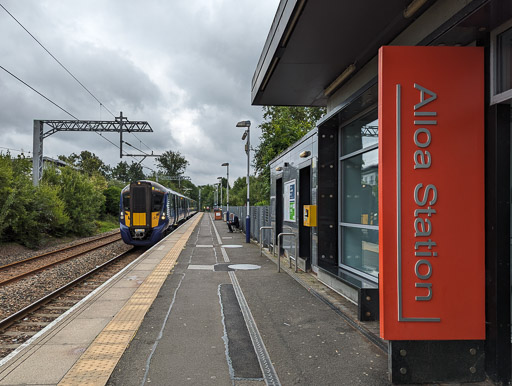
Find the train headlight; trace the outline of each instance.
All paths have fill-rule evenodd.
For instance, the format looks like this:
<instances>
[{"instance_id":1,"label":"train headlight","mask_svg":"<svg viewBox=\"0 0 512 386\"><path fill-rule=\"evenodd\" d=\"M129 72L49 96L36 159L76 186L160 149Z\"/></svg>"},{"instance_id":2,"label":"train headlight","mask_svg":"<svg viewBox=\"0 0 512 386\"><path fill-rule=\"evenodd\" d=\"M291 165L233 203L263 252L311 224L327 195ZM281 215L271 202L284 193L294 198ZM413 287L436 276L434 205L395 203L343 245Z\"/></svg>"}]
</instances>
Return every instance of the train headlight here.
<instances>
[{"instance_id":1,"label":"train headlight","mask_svg":"<svg viewBox=\"0 0 512 386\"><path fill-rule=\"evenodd\" d=\"M124 220L124 212L120 212L120 219L123 220Z\"/></svg>"},{"instance_id":2,"label":"train headlight","mask_svg":"<svg viewBox=\"0 0 512 386\"><path fill-rule=\"evenodd\" d=\"M164 220L166 219L166 214L164 214L166 213L162 214L161 219Z\"/></svg>"}]
</instances>

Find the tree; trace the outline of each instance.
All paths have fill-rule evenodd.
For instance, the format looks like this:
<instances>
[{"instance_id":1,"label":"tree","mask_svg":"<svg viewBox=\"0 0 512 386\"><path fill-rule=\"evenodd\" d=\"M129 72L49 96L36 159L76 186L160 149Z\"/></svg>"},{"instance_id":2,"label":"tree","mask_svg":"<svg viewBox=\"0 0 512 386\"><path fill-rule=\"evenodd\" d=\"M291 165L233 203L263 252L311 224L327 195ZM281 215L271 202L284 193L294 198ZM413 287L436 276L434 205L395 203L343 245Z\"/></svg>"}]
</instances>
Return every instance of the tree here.
<instances>
[{"instance_id":1,"label":"tree","mask_svg":"<svg viewBox=\"0 0 512 386\"><path fill-rule=\"evenodd\" d=\"M5 156L0 155L0 193L2 197L0 204L0 240L7 241L14 241L29 247L36 247L44 234L61 235L66 231L69 219L65 212L64 203L58 196L59 187L49 186L43 182L36 187L32 185L31 172L31 164L29 160L21 156L16 159L11 159L9 153Z\"/></svg>"},{"instance_id":2,"label":"tree","mask_svg":"<svg viewBox=\"0 0 512 386\"><path fill-rule=\"evenodd\" d=\"M120 161L112 170L111 177L120 181L127 183L139 180L145 179L146 177L143 171L142 166L138 163L133 162L129 165L124 161Z\"/></svg>"},{"instance_id":3,"label":"tree","mask_svg":"<svg viewBox=\"0 0 512 386\"><path fill-rule=\"evenodd\" d=\"M119 213L120 200L121 188L114 186L110 186L102 192L105 197L105 206L104 213L108 215L118 215Z\"/></svg>"},{"instance_id":4,"label":"tree","mask_svg":"<svg viewBox=\"0 0 512 386\"><path fill-rule=\"evenodd\" d=\"M110 166L105 164L100 158L93 153L85 150L78 155L74 153L67 157L62 155L57 158L71 165L81 169L84 172L90 175L96 174L100 174L105 177L109 174L110 170Z\"/></svg>"},{"instance_id":5,"label":"tree","mask_svg":"<svg viewBox=\"0 0 512 386\"><path fill-rule=\"evenodd\" d=\"M268 182L265 181L263 175L258 176L250 176L250 206L259 205L269 205L269 196L267 189ZM246 177L239 177L234 181L233 186L230 190L230 205L235 206L245 206L247 198L247 190Z\"/></svg>"},{"instance_id":6,"label":"tree","mask_svg":"<svg viewBox=\"0 0 512 386\"><path fill-rule=\"evenodd\" d=\"M181 155L179 151L174 151L170 150L165 152L159 157L157 159L159 171L171 177L183 175L189 163L185 158L185 157Z\"/></svg>"},{"instance_id":7,"label":"tree","mask_svg":"<svg viewBox=\"0 0 512 386\"><path fill-rule=\"evenodd\" d=\"M309 107L264 106L263 108L265 121L259 126L263 132L260 138L260 144L256 147L254 161L256 171L262 179L261 181L264 185L260 187L265 193L266 197L269 197L270 191L270 176L269 163L282 152L316 126L316 122L325 114L325 108Z\"/></svg>"},{"instance_id":8,"label":"tree","mask_svg":"<svg viewBox=\"0 0 512 386\"><path fill-rule=\"evenodd\" d=\"M257 172L261 172L269 166L270 161L316 126L316 122L325 114L325 108L309 107L264 106L263 108L265 121L259 126L262 130L261 141L255 151L255 164Z\"/></svg>"},{"instance_id":9,"label":"tree","mask_svg":"<svg viewBox=\"0 0 512 386\"><path fill-rule=\"evenodd\" d=\"M65 205L65 211L70 220L69 226L69 230L78 235L89 235L93 233L95 229L95 221L99 218L106 199L103 192L106 188L106 182L104 178L98 175L88 176L77 171L69 167L60 168L60 173L55 169L46 169L43 175L43 181L49 185L59 187L58 195Z\"/></svg>"}]
</instances>

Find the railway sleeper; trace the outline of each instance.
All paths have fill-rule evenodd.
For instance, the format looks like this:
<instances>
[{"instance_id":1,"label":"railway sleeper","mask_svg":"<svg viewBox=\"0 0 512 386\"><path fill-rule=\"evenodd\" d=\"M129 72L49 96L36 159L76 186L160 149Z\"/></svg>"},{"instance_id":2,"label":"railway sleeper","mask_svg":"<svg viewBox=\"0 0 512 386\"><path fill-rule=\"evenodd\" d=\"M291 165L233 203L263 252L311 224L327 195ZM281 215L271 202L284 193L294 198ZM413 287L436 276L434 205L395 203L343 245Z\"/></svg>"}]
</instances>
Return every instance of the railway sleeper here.
<instances>
[{"instance_id":1,"label":"railway sleeper","mask_svg":"<svg viewBox=\"0 0 512 386\"><path fill-rule=\"evenodd\" d=\"M12 328L31 327L40 327L42 328L47 326L50 322L25 321L21 321L11 326Z\"/></svg>"},{"instance_id":2,"label":"railway sleeper","mask_svg":"<svg viewBox=\"0 0 512 386\"><path fill-rule=\"evenodd\" d=\"M18 348L21 344L1 344L0 347L0 352L5 350L9 350L12 351Z\"/></svg>"},{"instance_id":3,"label":"railway sleeper","mask_svg":"<svg viewBox=\"0 0 512 386\"><path fill-rule=\"evenodd\" d=\"M54 311L52 310L59 311L66 311L70 308L66 306L60 305L46 305L45 308L47 310L49 310Z\"/></svg>"},{"instance_id":4,"label":"railway sleeper","mask_svg":"<svg viewBox=\"0 0 512 386\"><path fill-rule=\"evenodd\" d=\"M20 337L20 339L24 339L25 340L30 337L36 334L38 332L36 331L28 331L24 332L18 331L5 331L0 335L0 339L4 337L8 339L12 337Z\"/></svg>"}]
</instances>

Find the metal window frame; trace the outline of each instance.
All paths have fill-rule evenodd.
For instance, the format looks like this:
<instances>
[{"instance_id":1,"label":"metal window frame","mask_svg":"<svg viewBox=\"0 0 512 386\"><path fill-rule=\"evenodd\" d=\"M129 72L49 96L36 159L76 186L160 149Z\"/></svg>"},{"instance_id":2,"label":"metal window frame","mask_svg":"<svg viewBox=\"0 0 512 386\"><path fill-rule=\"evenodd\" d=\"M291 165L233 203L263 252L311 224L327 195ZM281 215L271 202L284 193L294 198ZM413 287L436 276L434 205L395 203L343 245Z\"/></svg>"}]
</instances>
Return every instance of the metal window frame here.
<instances>
[{"instance_id":1,"label":"metal window frame","mask_svg":"<svg viewBox=\"0 0 512 386\"><path fill-rule=\"evenodd\" d=\"M491 31L490 65L490 105L498 104L506 101L512 99L512 88L500 93L496 93L497 87L497 75L496 70L498 50L497 43L498 34L499 35L508 30L512 28L512 20L509 20L498 27Z\"/></svg>"},{"instance_id":2,"label":"metal window frame","mask_svg":"<svg viewBox=\"0 0 512 386\"><path fill-rule=\"evenodd\" d=\"M341 163L346 160L374 150L379 148L379 143L377 143L360 149L345 155L339 157L338 162L338 263L338 268L342 269L354 274L374 283L378 284L379 280L378 276L376 277L343 263L342 258L342 230L344 227L348 227L378 231L380 227L373 225L367 225L343 222L342 219L342 185L341 174L342 172ZM343 129L356 120L371 114L377 110L378 106L379 105L375 104L363 110L350 119L340 125L338 129L338 154L342 154L342 144L343 138L342 133Z\"/></svg>"}]
</instances>

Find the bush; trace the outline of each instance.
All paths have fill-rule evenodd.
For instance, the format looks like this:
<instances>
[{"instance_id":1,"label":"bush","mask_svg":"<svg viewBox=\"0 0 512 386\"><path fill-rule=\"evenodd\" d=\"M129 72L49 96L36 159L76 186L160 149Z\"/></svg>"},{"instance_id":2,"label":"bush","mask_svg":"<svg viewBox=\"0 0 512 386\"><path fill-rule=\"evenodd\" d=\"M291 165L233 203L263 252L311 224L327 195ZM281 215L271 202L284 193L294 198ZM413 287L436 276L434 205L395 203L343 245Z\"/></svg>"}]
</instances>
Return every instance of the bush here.
<instances>
[{"instance_id":1,"label":"bush","mask_svg":"<svg viewBox=\"0 0 512 386\"><path fill-rule=\"evenodd\" d=\"M93 234L95 230L95 220L100 217L101 209L105 202L105 197L102 193L106 186L105 178L97 176L89 177L69 167L60 168L60 174L54 169L45 170L44 180L49 186L59 187L58 191L58 195L65 205L65 211L70 220L68 230L78 235L84 236Z\"/></svg>"},{"instance_id":2,"label":"bush","mask_svg":"<svg viewBox=\"0 0 512 386\"><path fill-rule=\"evenodd\" d=\"M104 213L107 215L112 215L117 216L119 213L120 196L122 188L115 186L111 186L102 192L105 197L105 208Z\"/></svg>"},{"instance_id":3,"label":"bush","mask_svg":"<svg viewBox=\"0 0 512 386\"><path fill-rule=\"evenodd\" d=\"M8 156L0 156L0 194L4 199L1 205L0 218L0 225L1 241L13 241L29 247L35 247L40 243L42 236L46 233L64 233L69 219L64 212L64 203L59 199L56 189L46 185L36 187L32 185L30 161L22 157L12 160Z\"/></svg>"},{"instance_id":4,"label":"bush","mask_svg":"<svg viewBox=\"0 0 512 386\"><path fill-rule=\"evenodd\" d=\"M57 236L61 236L67 233L70 220L65 210L65 204L59 197L59 188L43 183L36 188L35 197L36 221L39 225L39 230Z\"/></svg>"}]
</instances>

